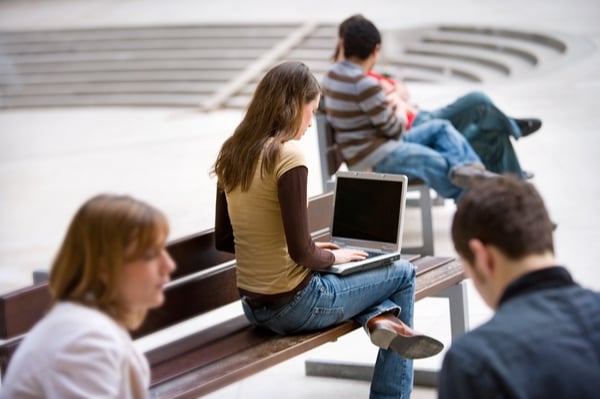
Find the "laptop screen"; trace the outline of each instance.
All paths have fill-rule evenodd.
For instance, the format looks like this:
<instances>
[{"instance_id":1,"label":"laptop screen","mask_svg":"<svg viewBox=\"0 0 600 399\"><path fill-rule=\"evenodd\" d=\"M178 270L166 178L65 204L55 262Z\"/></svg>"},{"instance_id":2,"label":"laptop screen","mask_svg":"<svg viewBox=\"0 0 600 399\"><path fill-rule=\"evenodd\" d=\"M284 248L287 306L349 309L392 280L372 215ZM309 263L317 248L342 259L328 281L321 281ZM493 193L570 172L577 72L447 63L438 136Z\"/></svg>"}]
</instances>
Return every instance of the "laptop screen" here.
<instances>
[{"instance_id":1,"label":"laptop screen","mask_svg":"<svg viewBox=\"0 0 600 399\"><path fill-rule=\"evenodd\" d=\"M377 179L337 176L336 182L334 212L332 228L332 236L359 240L374 241L390 243L397 243L398 239L402 196L403 196L403 181L398 181L391 179Z\"/></svg>"}]
</instances>

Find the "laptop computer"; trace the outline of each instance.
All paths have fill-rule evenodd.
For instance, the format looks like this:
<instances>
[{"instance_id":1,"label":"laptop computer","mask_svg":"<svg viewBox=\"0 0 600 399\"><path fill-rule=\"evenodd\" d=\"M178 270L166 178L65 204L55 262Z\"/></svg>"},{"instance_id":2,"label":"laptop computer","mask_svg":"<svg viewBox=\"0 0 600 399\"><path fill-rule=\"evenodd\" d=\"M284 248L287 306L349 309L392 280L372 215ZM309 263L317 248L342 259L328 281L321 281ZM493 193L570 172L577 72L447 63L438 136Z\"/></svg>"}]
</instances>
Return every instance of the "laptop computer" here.
<instances>
[{"instance_id":1,"label":"laptop computer","mask_svg":"<svg viewBox=\"0 0 600 399\"><path fill-rule=\"evenodd\" d=\"M369 257L363 260L334 265L322 271L344 275L381 266L387 265L400 258L405 208L406 204L407 177L403 175L348 171L338 171L336 175L332 221L330 225L331 241L342 248L355 248L363 250L369 253Z\"/></svg>"}]
</instances>

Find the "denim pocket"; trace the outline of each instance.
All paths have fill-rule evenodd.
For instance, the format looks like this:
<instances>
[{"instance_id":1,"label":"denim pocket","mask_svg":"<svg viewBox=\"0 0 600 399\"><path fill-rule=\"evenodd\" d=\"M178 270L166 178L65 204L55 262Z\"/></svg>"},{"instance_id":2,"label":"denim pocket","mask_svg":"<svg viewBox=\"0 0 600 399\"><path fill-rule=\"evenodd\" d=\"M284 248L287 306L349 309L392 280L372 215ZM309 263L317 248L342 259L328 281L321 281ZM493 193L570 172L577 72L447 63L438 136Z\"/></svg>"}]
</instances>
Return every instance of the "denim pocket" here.
<instances>
[{"instance_id":1,"label":"denim pocket","mask_svg":"<svg viewBox=\"0 0 600 399\"><path fill-rule=\"evenodd\" d=\"M332 298L319 278L313 278L309 285L295 295L288 305L276 310L259 312L254 311L254 315L267 327L273 331L282 334L290 334L308 332L317 330L329 327L342 321L344 313L343 308L339 307L328 307L327 304L332 303Z\"/></svg>"},{"instance_id":2,"label":"denim pocket","mask_svg":"<svg viewBox=\"0 0 600 399\"><path fill-rule=\"evenodd\" d=\"M314 307L310 312L309 317L294 331L290 331L293 333L306 332L319 330L327 328L337 324L344 320L344 313L343 308L339 307L326 308L320 307Z\"/></svg>"}]
</instances>

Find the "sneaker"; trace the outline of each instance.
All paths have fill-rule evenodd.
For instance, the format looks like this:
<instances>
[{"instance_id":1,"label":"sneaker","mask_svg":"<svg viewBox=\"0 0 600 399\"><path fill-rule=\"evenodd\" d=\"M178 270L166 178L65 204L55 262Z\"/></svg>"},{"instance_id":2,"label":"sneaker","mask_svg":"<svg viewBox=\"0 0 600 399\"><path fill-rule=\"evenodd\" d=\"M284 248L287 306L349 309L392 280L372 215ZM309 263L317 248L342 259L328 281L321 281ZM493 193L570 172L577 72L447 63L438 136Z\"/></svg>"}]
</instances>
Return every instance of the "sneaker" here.
<instances>
[{"instance_id":1,"label":"sneaker","mask_svg":"<svg viewBox=\"0 0 600 399\"><path fill-rule=\"evenodd\" d=\"M534 118L521 119L515 118L515 121L521 131L521 137L525 137L530 135L540 129L542 125L542 121L540 119Z\"/></svg>"},{"instance_id":2,"label":"sneaker","mask_svg":"<svg viewBox=\"0 0 600 399\"><path fill-rule=\"evenodd\" d=\"M483 181L500 177L500 175L489 171L481 164L469 164L454 168L451 178L451 182L457 186L465 189L469 189L475 185Z\"/></svg>"},{"instance_id":3,"label":"sneaker","mask_svg":"<svg viewBox=\"0 0 600 399\"><path fill-rule=\"evenodd\" d=\"M522 170L522 177L520 177L524 180L529 180L534 178L535 176L535 174L533 172L525 170Z\"/></svg>"}]
</instances>

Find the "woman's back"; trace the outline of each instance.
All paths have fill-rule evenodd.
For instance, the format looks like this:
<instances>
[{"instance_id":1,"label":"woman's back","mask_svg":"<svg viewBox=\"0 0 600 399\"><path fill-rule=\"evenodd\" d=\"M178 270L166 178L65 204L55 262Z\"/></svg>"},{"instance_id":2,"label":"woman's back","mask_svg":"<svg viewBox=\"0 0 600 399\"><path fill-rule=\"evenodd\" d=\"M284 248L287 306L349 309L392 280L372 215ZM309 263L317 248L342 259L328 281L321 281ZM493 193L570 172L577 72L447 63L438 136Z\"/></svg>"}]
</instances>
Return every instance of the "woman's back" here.
<instances>
[{"instance_id":1,"label":"woman's back","mask_svg":"<svg viewBox=\"0 0 600 399\"><path fill-rule=\"evenodd\" d=\"M297 145L289 140L281 146L280 156L272 175L262 176L260 160L256 166L251 184L247 191L242 191L239 186L227 194L231 222L236 234L235 248L237 277L239 287L255 292L267 293L288 291L299 283L307 274L307 269L299 266L292 260L288 252L279 202L277 181L286 172L298 166L306 166L305 158Z\"/></svg>"}]
</instances>

